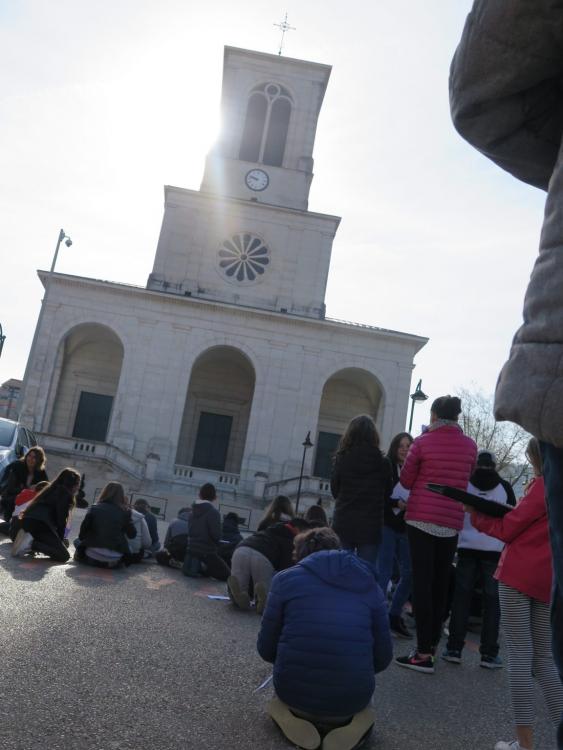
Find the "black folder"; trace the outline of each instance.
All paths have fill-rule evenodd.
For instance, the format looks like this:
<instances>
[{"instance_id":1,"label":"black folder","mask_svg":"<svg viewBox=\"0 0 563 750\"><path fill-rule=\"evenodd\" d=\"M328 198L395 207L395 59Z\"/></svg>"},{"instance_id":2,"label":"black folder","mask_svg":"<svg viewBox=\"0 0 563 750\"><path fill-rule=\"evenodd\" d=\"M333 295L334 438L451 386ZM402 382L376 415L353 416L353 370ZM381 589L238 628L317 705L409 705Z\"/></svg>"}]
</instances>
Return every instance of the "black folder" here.
<instances>
[{"instance_id":1,"label":"black folder","mask_svg":"<svg viewBox=\"0 0 563 750\"><path fill-rule=\"evenodd\" d=\"M498 518L502 517L512 509L512 506L501 503L475 495L459 489L445 485L429 483L425 486L433 492L443 495L471 507L475 510L490 516Z\"/></svg>"}]
</instances>

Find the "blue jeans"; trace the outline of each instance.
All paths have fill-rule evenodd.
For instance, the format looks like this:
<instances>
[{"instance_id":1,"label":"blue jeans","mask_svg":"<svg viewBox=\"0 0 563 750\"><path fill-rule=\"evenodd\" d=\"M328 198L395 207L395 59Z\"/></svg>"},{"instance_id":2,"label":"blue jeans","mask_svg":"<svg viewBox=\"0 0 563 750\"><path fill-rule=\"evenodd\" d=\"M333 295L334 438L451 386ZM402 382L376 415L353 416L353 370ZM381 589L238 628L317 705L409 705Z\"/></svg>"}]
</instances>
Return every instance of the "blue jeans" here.
<instances>
[{"instance_id":1,"label":"blue jeans","mask_svg":"<svg viewBox=\"0 0 563 750\"><path fill-rule=\"evenodd\" d=\"M554 576L551 616L552 634L552 650L559 676L563 683L563 449L546 443L541 443L541 447L544 466L544 477L546 489L546 500L548 509ZM559 750L563 750L563 715L559 726L557 738Z\"/></svg>"},{"instance_id":2,"label":"blue jeans","mask_svg":"<svg viewBox=\"0 0 563 750\"><path fill-rule=\"evenodd\" d=\"M493 577L499 561L460 554L456 568L455 583L455 588L451 610L447 648L451 650L462 650L464 646L472 600L476 583L482 578L483 619L481 633L480 653L487 656L497 657L499 649L498 641L500 617L500 607L497 581Z\"/></svg>"},{"instance_id":3,"label":"blue jeans","mask_svg":"<svg viewBox=\"0 0 563 750\"><path fill-rule=\"evenodd\" d=\"M403 608L411 592L412 582L412 572L408 539L406 532L398 532L387 526L383 527L382 541L378 557L378 574L379 582L385 596L392 573L395 556L399 563L400 579L393 596L390 609L390 616L401 616Z\"/></svg>"}]
</instances>

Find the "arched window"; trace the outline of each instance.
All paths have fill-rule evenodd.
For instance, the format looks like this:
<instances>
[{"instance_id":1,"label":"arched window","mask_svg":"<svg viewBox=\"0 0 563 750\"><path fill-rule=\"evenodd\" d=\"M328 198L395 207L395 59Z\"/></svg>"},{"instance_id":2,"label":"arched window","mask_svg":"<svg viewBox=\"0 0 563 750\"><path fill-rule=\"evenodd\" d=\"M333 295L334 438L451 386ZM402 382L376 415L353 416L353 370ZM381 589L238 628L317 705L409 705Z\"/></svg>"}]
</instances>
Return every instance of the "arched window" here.
<instances>
[{"instance_id":1,"label":"arched window","mask_svg":"<svg viewBox=\"0 0 563 750\"><path fill-rule=\"evenodd\" d=\"M288 90L278 84L269 83L256 87L252 92L248 102L245 122L239 154L241 160L261 163L272 166L282 166L291 112L291 97Z\"/></svg>"}]
</instances>

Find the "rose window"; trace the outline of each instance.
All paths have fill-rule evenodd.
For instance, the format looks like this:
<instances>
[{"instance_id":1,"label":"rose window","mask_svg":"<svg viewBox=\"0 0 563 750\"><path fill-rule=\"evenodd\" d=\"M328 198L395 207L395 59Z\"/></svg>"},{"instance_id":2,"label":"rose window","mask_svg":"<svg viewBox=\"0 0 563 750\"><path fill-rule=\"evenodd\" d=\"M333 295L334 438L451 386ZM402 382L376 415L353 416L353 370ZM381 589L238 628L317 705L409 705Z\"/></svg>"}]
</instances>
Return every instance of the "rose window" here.
<instances>
[{"instance_id":1,"label":"rose window","mask_svg":"<svg viewBox=\"0 0 563 750\"><path fill-rule=\"evenodd\" d=\"M253 234L247 233L238 233L223 242L219 250L219 266L228 280L244 283L254 282L262 276L270 262L270 253L262 239Z\"/></svg>"}]
</instances>

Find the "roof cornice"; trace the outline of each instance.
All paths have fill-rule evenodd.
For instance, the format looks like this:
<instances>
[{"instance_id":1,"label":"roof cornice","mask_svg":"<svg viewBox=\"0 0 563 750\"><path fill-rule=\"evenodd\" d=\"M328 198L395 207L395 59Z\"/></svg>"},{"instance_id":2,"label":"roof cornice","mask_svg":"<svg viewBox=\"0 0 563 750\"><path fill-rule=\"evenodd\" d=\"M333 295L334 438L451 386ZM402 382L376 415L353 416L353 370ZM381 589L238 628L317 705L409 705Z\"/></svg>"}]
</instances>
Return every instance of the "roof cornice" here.
<instances>
[{"instance_id":1,"label":"roof cornice","mask_svg":"<svg viewBox=\"0 0 563 750\"><path fill-rule=\"evenodd\" d=\"M415 347L415 354L428 342L428 338L398 331L328 318L320 319L288 313L267 310L250 306L238 305L226 302L206 299L193 296L187 297L171 293L148 289L141 286L54 272L51 280L69 286L90 288L97 287L113 293L124 293L134 296L148 297L153 300L186 307L197 305L212 309L219 309L242 317L250 315L278 321L282 320L287 325L306 325L318 328L337 330L346 330L355 334L407 343ZM44 287L49 273L44 270L37 270L38 275Z\"/></svg>"}]
</instances>

